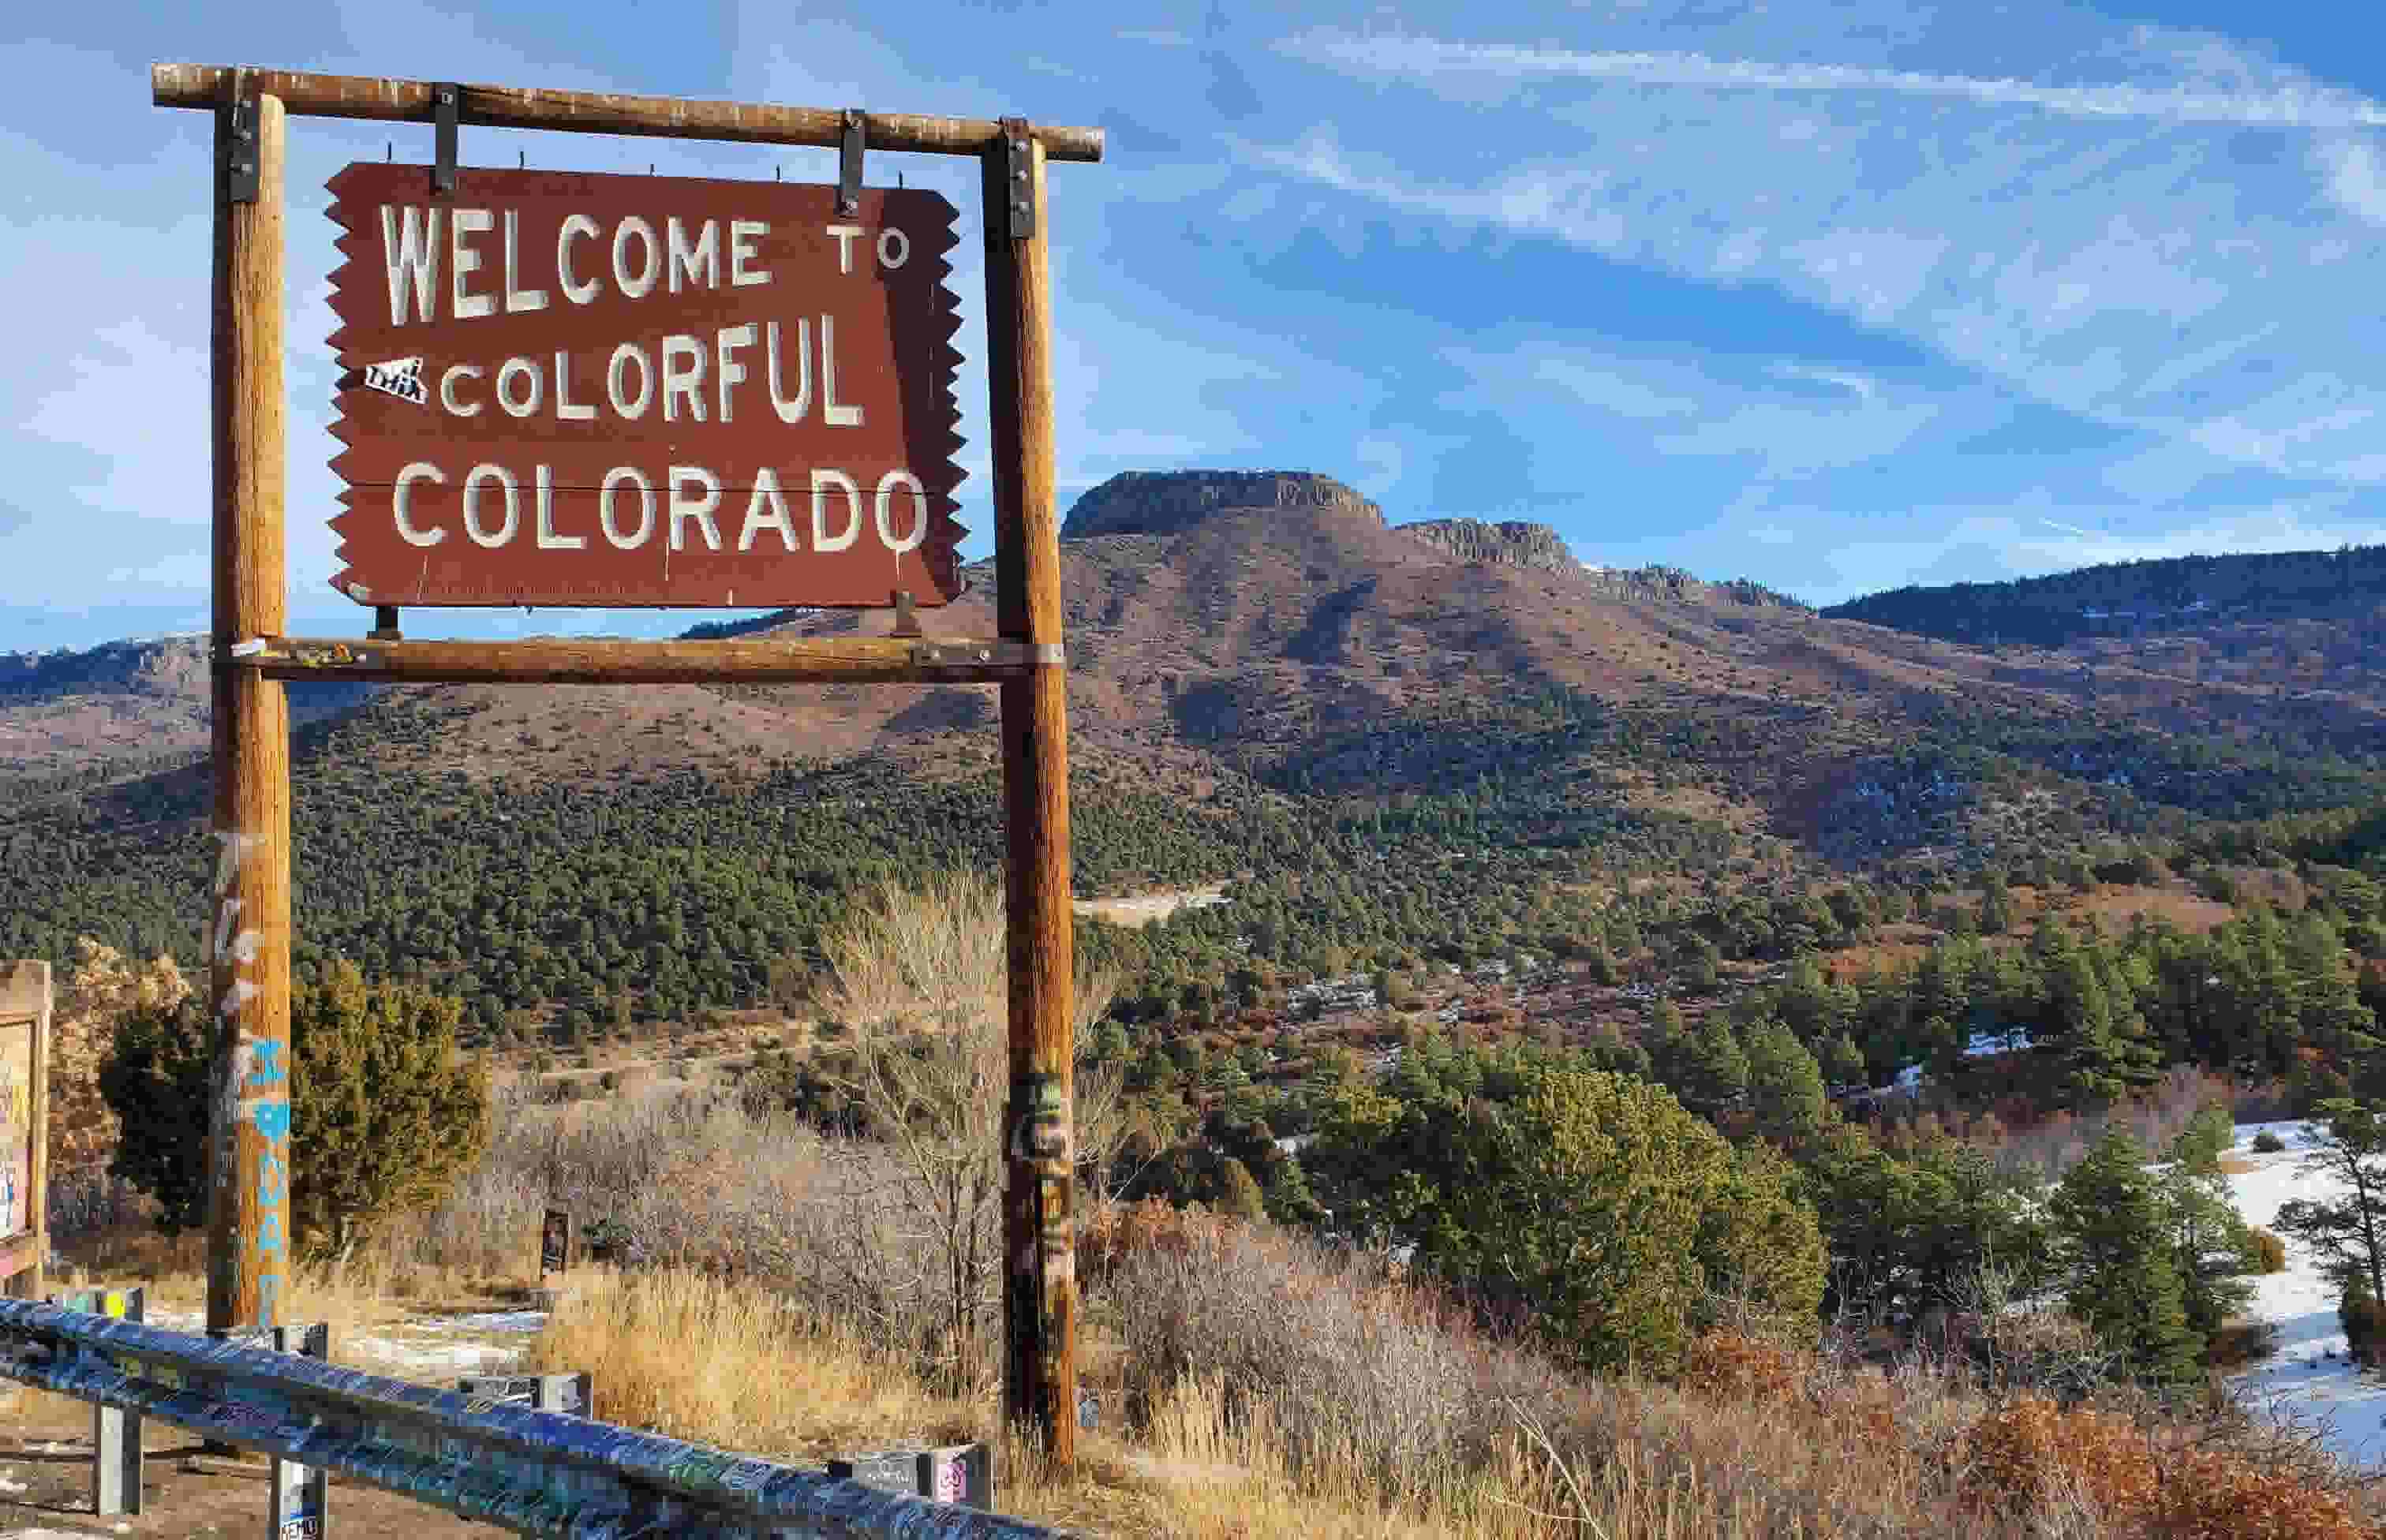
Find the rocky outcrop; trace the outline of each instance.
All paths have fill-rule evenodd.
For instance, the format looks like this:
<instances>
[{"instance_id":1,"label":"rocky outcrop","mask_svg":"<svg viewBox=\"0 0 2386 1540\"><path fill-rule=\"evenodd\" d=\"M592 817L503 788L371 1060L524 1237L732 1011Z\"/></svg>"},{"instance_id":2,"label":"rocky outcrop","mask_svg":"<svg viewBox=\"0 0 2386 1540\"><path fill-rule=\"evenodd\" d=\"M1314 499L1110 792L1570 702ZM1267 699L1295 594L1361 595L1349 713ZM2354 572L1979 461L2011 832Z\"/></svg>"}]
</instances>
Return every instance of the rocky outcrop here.
<instances>
[{"instance_id":1,"label":"rocky outcrop","mask_svg":"<svg viewBox=\"0 0 2386 1540\"><path fill-rule=\"evenodd\" d=\"M1198 470L1171 472L1126 472L1112 477L1084 494L1067 514L1061 534L1064 540L1119 534L1174 535L1220 513L1274 509L1304 510L1355 519L1376 530L1385 527L1381 509L1335 478L1309 472Z\"/></svg>"},{"instance_id":2,"label":"rocky outcrop","mask_svg":"<svg viewBox=\"0 0 2386 1540\"><path fill-rule=\"evenodd\" d=\"M1558 571L1578 571L1583 567L1554 529L1543 524L1520 520L1492 522L1465 517L1419 521L1398 526L1399 532L1415 536L1465 562L1507 565Z\"/></svg>"},{"instance_id":3,"label":"rocky outcrop","mask_svg":"<svg viewBox=\"0 0 2386 1540\"><path fill-rule=\"evenodd\" d=\"M1588 571L1592 580L1619 597L1669 599L1681 602L1738 605L1752 607L1811 612L1811 607L1744 578L1709 582L1674 567L1654 565L1635 569L1593 568Z\"/></svg>"}]
</instances>

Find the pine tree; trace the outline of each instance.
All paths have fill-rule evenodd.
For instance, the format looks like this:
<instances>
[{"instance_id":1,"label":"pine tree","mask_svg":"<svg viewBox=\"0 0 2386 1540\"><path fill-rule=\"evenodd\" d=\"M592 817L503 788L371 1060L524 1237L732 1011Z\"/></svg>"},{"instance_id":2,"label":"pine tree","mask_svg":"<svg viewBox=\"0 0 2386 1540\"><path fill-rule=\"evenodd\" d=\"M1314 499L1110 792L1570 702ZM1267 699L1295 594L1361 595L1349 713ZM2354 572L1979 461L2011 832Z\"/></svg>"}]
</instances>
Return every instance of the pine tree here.
<instances>
[{"instance_id":1,"label":"pine tree","mask_svg":"<svg viewBox=\"0 0 2386 1540\"><path fill-rule=\"evenodd\" d=\"M1781 1022L1766 1018L1753 1023L1743 1033L1748 1088L1756 1133L1793 1148L1813 1135L1828 1117L1829 1106L1822 1071L1814 1056Z\"/></svg>"},{"instance_id":2,"label":"pine tree","mask_svg":"<svg viewBox=\"0 0 2386 1540\"><path fill-rule=\"evenodd\" d=\"M2257 1265L2254 1236L2230 1198L2219 1159L2233 1139L2233 1126L2227 1108L2215 1104L2199 1111L2171 1146L2170 1164L2162 1180L2174 1265L2181 1282L2183 1306L2190 1326L2207 1342L2251 1300L2255 1288L2242 1276Z\"/></svg>"},{"instance_id":3,"label":"pine tree","mask_svg":"<svg viewBox=\"0 0 2386 1540\"><path fill-rule=\"evenodd\" d=\"M2330 1276L2341 1283L2357 1277L2366 1283L2372 1299L2386 1299L2386 1108L2342 1098L2322 1102L2316 1110L2326 1121L2327 1133L2302 1164L2304 1170L2334 1177L2345 1195L2336 1199L2292 1199L2282 1205L2273 1227L2279 1233L2300 1239L2318 1252Z\"/></svg>"},{"instance_id":4,"label":"pine tree","mask_svg":"<svg viewBox=\"0 0 2386 1540\"><path fill-rule=\"evenodd\" d=\"M292 997L290 1199L293 1226L304 1246L337 1254L393 1213L434 1204L477 1159L488 1133L485 1070L458 1052L461 1002L410 984L368 983L353 963L341 958L318 982L298 982ZM170 1234L204 1223L207 1119L215 1047L207 1014L195 1000L174 1008L136 1012L123 1023L99 1077L102 1093L125 1129L110 1171L160 1200L159 1227Z\"/></svg>"},{"instance_id":5,"label":"pine tree","mask_svg":"<svg viewBox=\"0 0 2386 1540\"><path fill-rule=\"evenodd\" d=\"M1832 1084L1862 1084L1867 1074L1865 1059L1861 1050L1852 1039L1843 1033L1827 1040L1821 1056L1822 1068Z\"/></svg>"},{"instance_id":6,"label":"pine tree","mask_svg":"<svg viewBox=\"0 0 2386 1540\"><path fill-rule=\"evenodd\" d=\"M2112 1134L2098 1142L2086 1159L2065 1177L2048 1202L2061 1258L2069 1276L2065 1298L2070 1310L2122 1356L2131 1371L2147 1379L2175 1383L2195 1373L2204 1344L2188 1318L2167 1222L2169 1211L2140 1146L2127 1135Z\"/></svg>"},{"instance_id":7,"label":"pine tree","mask_svg":"<svg viewBox=\"0 0 2386 1540\"><path fill-rule=\"evenodd\" d=\"M1724 1011L1711 1010L1694 1023L1686 1023L1670 1002L1661 1002L1651 1045L1651 1058L1660 1082L1675 1092L1685 1106L1711 1118L1737 1103L1749 1088L1749 1061Z\"/></svg>"}]
</instances>

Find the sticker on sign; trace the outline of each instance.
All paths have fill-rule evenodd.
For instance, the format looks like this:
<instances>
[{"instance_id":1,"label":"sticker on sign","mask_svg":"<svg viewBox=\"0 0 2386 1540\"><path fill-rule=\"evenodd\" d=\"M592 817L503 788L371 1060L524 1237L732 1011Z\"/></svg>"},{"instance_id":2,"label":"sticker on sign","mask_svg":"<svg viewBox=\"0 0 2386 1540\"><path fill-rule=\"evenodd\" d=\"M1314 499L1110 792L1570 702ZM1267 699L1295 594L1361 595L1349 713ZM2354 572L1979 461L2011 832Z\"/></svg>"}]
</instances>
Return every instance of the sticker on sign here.
<instances>
[{"instance_id":1,"label":"sticker on sign","mask_svg":"<svg viewBox=\"0 0 2386 1540\"><path fill-rule=\"evenodd\" d=\"M366 366L362 382L366 388L384 393L420 407L427 404L428 395L421 378L422 357L414 356Z\"/></svg>"},{"instance_id":2,"label":"sticker on sign","mask_svg":"<svg viewBox=\"0 0 2386 1540\"><path fill-rule=\"evenodd\" d=\"M890 605L897 590L931 607L959 595L957 307L947 280L957 211L932 191L869 188L847 213L833 186L475 169L456 198L430 199L423 168L359 162L331 181L346 260L333 273L333 344L345 369L333 467L345 482L336 588L376 604L866 607Z\"/></svg>"}]
</instances>

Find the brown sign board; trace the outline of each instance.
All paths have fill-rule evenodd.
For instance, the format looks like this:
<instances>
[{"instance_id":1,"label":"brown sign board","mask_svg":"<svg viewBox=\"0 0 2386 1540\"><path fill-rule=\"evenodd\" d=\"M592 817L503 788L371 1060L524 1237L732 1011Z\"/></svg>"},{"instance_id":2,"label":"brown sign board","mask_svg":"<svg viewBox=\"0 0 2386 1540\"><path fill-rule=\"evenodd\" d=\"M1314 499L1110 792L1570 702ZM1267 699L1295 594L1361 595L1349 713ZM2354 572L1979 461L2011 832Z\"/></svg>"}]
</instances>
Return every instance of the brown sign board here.
<instances>
[{"instance_id":1,"label":"brown sign board","mask_svg":"<svg viewBox=\"0 0 2386 1540\"><path fill-rule=\"evenodd\" d=\"M863 188L857 211L841 216L835 186L462 168L455 193L433 196L428 167L358 162L330 181L345 260L333 275L341 453L331 463L345 482L336 588L370 606L884 607L904 590L923 608L959 595L957 305L946 283L957 211L935 192Z\"/></svg>"},{"instance_id":2,"label":"brown sign board","mask_svg":"<svg viewBox=\"0 0 2386 1540\"><path fill-rule=\"evenodd\" d=\"M571 1251L571 1216L568 1210L548 1208L543 1214L540 1271L543 1277L565 1272L569 1266Z\"/></svg>"}]
</instances>

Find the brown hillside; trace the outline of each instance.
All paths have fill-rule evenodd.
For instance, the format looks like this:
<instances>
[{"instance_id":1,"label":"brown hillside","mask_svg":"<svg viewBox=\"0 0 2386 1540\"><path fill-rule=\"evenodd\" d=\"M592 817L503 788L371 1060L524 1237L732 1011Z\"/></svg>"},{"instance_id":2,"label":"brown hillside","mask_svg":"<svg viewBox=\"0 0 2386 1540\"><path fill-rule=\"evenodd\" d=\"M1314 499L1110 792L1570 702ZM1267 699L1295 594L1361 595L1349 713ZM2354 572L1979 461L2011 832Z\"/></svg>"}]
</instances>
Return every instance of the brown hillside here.
<instances>
[{"instance_id":1,"label":"brown hillside","mask_svg":"<svg viewBox=\"0 0 2386 1540\"><path fill-rule=\"evenodd\" d=\"M1070 511L1062 548L1074 753L1096 773L1198 786L1220 754L1380 725L1401 713L1555 683L1716 729L1697 764L1605 767L1635 797L1795 835L1833 826L1869 789L1867 757L1900 745L1917 708L2057 720L2092 706L2175 730L2242 732L2318 720L2349 735L2370 732L2381 713L2375 674L2344 667L2356 638L2324 646L2307 629L2267 647L2240 634L2188 667L2173 639L2061 650L1970 647L1818 615L1751 584L1708 583L1663 568L1624 573L1555 563L1531 526L1483 526L1463 537L1390 526L1376 507L1332 478L1290 472L1189 472L1114 477ZM385 691L369 706L380 748L396 765L602 780L696 767L729 775L785 757L830 757L890 748L926 770L990 764L997 745L992 687L433 687ZM142 675L0 690L0 745L23 763L85 763L115 745L202 747L205 675L195 656ZM923 618L931 635L990 633L992 567L980 563L961 601ZM808 613L776 628L791 634L886 632L888 616ZM2283 657L2329 688L2289 692L2260 660ZM293 688L300 706L330 706L312 686ZM1677 770L1667 786L1641 784L1650 771ZM2016 804L1998 816L2025 820L2040 813Z\"/></svg>"}]
</instances>

